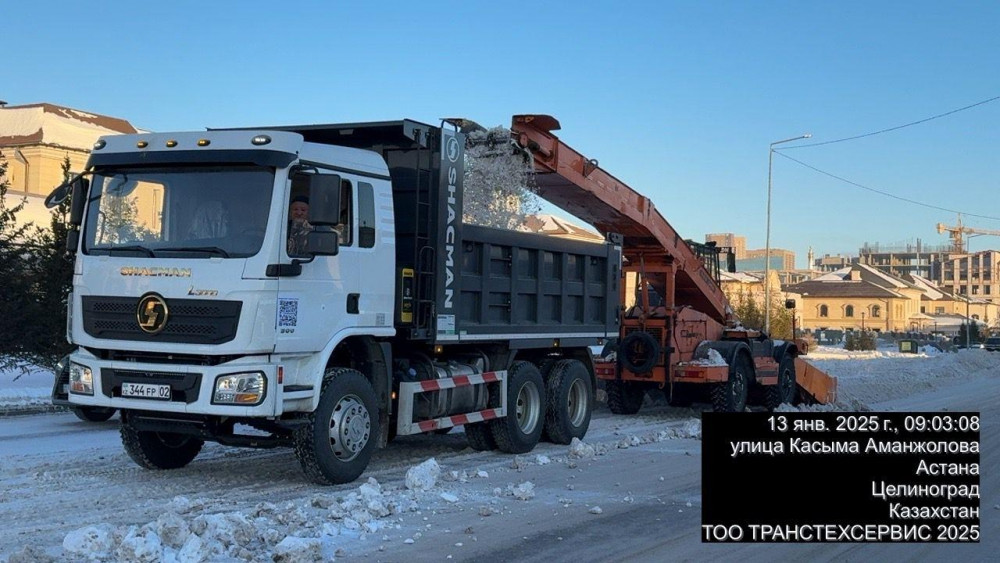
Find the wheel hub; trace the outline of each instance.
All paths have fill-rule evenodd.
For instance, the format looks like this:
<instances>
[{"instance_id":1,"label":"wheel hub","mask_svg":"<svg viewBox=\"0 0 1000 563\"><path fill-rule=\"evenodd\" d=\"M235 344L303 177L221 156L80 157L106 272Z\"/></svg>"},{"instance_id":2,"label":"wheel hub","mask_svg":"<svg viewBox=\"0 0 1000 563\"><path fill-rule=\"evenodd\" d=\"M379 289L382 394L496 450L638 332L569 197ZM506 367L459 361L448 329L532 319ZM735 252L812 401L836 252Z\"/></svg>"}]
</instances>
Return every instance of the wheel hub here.
<instances>
[{"instance_id":1,"label":"wheel hub","mask_svg":"<svg viewBox=\"0 0 1000 563\"><path fill-rule=\"evenodd\" d=\"M538 390L534 384L527 383L520 388L517 397L515 407L515 414L518 425L521 431L526 434L531 434L534 430L539 421L540 401L540 396Z\"/></svg>"},{"instance_id":2,"label":"wheel hub","mask_svg":"<svg viewBox=\"0 0 1000 563\"><path fill-rule=\"evenodd\" d=\"M331 416L329 429L330 445L336 457L343 461L349 461L355 458L366 446L370 438L371 420L368 410L357 396L349 395L340 399L334 408Z\"/></svg>"},{"instance_id":3,"label":"wheel hub","mask_svg":"<svg viewBox=\"0 0 1000 563\"><path fill-rule=\"evenodd\" d=\"M580 427L586 417L587 392L582 380L576 379L572 383L567 396L567 412L569 416L570 422L574 427Z\"/></svg>"}]
</instances>

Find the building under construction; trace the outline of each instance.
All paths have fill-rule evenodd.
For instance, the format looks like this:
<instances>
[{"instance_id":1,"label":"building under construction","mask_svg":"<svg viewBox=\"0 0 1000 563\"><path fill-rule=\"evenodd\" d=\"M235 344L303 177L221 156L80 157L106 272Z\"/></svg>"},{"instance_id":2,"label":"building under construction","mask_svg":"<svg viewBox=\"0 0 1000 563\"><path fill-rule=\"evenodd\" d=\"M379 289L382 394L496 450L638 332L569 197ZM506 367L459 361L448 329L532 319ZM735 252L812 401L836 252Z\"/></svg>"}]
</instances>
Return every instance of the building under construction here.
<instances>
[{"instance_id":1,"label":"building under construction","mask_svg":"<svg viewBox=\"0 0 1000 563\"><path fill-rule=\"evenodd\" d=\"M859 251L860 263L870 265L896 277L915 275L931 280L945 291L956 295L983 298L1000 305L1000 251L986 250L972 253L956 251L952 245L926 245L918 238L915 244L881 245L877 243L866 243Z\"/></svg>"}]
</instances>

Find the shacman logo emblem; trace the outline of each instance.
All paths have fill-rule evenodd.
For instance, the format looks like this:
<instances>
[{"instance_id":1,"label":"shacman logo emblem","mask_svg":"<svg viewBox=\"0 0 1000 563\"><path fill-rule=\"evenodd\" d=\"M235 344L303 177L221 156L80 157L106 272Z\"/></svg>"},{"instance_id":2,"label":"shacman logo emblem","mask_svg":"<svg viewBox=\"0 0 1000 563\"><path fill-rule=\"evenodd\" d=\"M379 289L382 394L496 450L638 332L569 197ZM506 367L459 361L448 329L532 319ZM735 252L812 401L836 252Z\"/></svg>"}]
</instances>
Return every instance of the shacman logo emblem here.
<instances>
[{"instance_id":1,"label":"shacman logo emblem","mask_svg":"<svg viewBox=\"0 0 1000 563\"><path fill-rule=\"evenodd\" d=\"M447 157L450 162L455 162L458 160L459 152L459 147L457 139L453 137L448 139L446 149Z\"/></svg>"},{"instance_id":2,"label":"shacman logo emblem","mask_svg":"<svg viewBox=\"0 0 1000 563\"><path fill-rule=\"evenodd\" d=\"M164 299L158 295L154 294L148 294L141 298L138 305L136 314L139 327L145 332L149 334L156 334L163 330L166 324L168 316L168 310L167 305Z\"/></svg>"}]
</instances>

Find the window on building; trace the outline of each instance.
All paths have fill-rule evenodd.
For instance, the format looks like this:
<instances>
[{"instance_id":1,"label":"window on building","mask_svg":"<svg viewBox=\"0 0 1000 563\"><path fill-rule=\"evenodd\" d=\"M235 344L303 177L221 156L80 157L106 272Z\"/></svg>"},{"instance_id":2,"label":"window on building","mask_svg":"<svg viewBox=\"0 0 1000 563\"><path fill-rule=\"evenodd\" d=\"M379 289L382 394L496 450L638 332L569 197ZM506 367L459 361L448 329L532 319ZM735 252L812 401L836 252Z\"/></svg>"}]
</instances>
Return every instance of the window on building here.
<instances>
[{"instance_id":1,"label":"window on building","mask_svg":"<svg viewBox=\"0 0 1000 563\"><path fill-rule=\"evenodd\" d=\"M847 305L845 308L845 316L848 317L854 317L854 309L853 305Z\"/></svg>"},{"instance_id":2,"label":"window on building","mask_svg":"<svg viewBox=\"0 0 1000 563\"><path fill-rule=\"evenodd\" d=\"M880 318L881 316L881 309L879 305L873 305L871 308L871 316L874 318Z\"/></svg>"},{"instance_id":3,"label":"window on building","mask_svg":"<svg viewBox=\"0 0 1000 563\"><path fill-rule=\"evenodd\" d=\"M991 286L987 285L985 286L984 287L984 294L986 295L990 295L991 293Z\"/></svg>"},{"instance_id":4,"label":"window on building","mask_svg":"<svg viewBox=\"0 0 1000 563\"><path fill-rule=\"evenodd\" d=\"M959 294L963 294L963 295L967 293L966 288L967 287L963 285L958 287L959 291Z\"/></svg>"},{"instance_id":5,"label":"window on building","mask_svg":"<svg viewBox=\"0 0 1000 563\"><path fill-rule=\"evenodd\" d=\"M822 317L828 317L828 306L824 304L819 306L819 316Z\"/></svg>"},{"instance_id":6,"label":"window on building","mask_svg":"<svg viewBox=\"0 0 1000 563\"><path fill-rule=\"evenodd\" d=\"M920 312L921 314L925 314L926 312L926 307L922 306L920 308Z\"/></svg>"},{"instance_id":7,"label":"window on building","mask_svg":"<svg viewBox=\"0 0 1000 563\"><path fill-rule=\"evenodd\" d=\"M935 314L944 314L945 312L945 308L943 307L935 307Z\"/></svg>"}]
</instances>

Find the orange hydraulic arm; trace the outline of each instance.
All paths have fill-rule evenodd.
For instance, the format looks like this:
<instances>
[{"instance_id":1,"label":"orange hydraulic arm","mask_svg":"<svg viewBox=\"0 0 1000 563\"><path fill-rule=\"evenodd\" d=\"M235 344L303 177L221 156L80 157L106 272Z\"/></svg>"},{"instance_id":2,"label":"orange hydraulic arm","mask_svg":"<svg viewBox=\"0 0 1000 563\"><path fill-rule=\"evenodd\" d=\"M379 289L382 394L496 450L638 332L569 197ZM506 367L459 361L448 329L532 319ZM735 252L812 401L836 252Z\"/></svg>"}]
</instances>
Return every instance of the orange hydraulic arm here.
<instances>
[{"instance_id":1,"label":"orange hydraulic arm","mask_svg":"<svg viewBox=\"0 0 1000 563\"><path fill-rule=\"evenodd\" d=\"M599 167L596 160L588 159L558 139L552 132L561 128L558 121L549 115L515 115L511 128L516 141L533 155L539 196L591 224L604 234L617 233L624 236L623 256L636 263L641 255L644 260L661 259L672 263L676 270L673 306L689 306L724 324L727 320L728 301L697 255L656 209L651 201Z\"/></svg>"}]
</instances>

